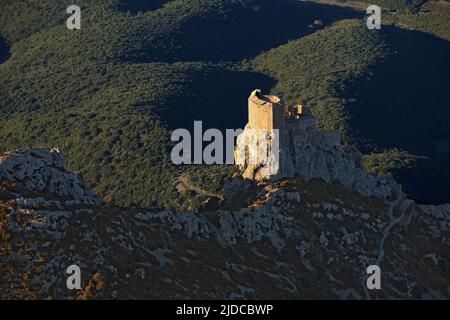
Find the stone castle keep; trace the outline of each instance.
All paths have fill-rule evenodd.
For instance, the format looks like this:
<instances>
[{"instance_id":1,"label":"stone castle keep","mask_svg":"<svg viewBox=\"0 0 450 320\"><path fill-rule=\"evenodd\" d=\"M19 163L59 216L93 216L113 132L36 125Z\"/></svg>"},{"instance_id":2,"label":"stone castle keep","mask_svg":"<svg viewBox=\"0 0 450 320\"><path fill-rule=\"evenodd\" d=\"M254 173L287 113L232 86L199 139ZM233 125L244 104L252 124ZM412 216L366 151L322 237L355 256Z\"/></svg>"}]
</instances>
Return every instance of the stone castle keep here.
<instances>
[{"instance_id":1,"label":"stone castle keep","mask_svg":"<svg viewBox=\"0 0 450 320\"><path fill-rule=\"evenodd\" d=\"M264 129L270 132L274 129L278 129L280 133L280 137L283 137L287 129L291 127L315 127L315 119L312 117L307 108L301 105L297 105L293 107L283 106L280 98L272 95L262 95L260 90L258 89L252 92L248 100L248 128L256 130Z\"/></svg>"},{"instance_id":2,"label":"stone castle keep","mask_svg":"<svg viewBox=\"0 0 450 320\"><path fill-rule=\"evenodd\" d=\"M280 165L285 162L286 153L289 147L289 136L291 132L301 131L309 128L315 130L316 125L315 120L309 112L308 108L301 105L297 105L292 107L283 105L281 98L271 95L262 95L261 90L257 89L252 92L248 99L248 123L245 128L246 131L253 130L259 138L262 130L270 134L277 128L279 135L279 158L275 159L270 157L272 152L271 145L266 146L268 154L267 159L261 160L259 156L255 164L253 161L247 161L243 164L237 161L243 170L243 177L258 180L283 175L285 167ZM271 170L270 174L262 174L262 169L269 167L274 168L276 165L277 169ZM256 144L259 151L263 147L258 140ZM246 141L247 145L252 142ZM254 154L258 153L253 149Z\"/></svg>"},{"instance_id":3,"label":"stone castle keep","mask_svg":"<svg viewBox=\"0 0 450 320\"><path fill-rule=\"evenodd\" d=\"M261 94L261 90L254 90L248 99L248 122L237 143L236 161L244 178L255 180L275 180L297 176L307 181L313 179L321 179L329 182L337 181L346 186L356 189L364 195L371 195L386 196L390 191L389 183L380 178L365 172L361 168L361 155L357 149L349 145L342 146L340 133L336 131L317 130L316 121L306 106L298 105L292 107L283 105L281 99L275 96ZM278 130L278 138L274 137L276 132L274 128ZM273 141L278 141L278 146L274 146Z\"/></svg>"}]
</instances>

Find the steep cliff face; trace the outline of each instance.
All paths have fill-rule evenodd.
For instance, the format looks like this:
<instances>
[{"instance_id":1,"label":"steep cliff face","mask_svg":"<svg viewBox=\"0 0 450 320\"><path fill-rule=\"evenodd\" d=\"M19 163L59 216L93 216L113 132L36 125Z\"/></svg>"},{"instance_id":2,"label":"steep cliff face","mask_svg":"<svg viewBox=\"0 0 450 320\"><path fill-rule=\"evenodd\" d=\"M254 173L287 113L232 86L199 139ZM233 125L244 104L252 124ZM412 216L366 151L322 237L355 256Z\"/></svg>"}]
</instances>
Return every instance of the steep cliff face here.
<instances>
[{"instance_id":1,"label":"steep cliff face","mask_svg":"<svg viewBox=\"0 0 450 320\"><path fill-rule=\"evenodd\" d=\"M262 184L249 205L200 214L117 207L80 201L87 193L82 187L79 194L44 188L38 183L29 183L30 179L48 181L49 173L64 185L71 185L75 178L62 167L62 163L43 159L53 159L53 152L29 150L8 155L10 162L27 154L28 167L40 167L20 175L10 172L7 179L1 178L0 190L0 298L202 298L331 298L348 299L371 298L450 298L450 258L448 252L450 237L448 208L420 207L404 197L400 189L393 189L389 199L364 196L359 192L336 182L327 183L323 180L297 178ZM365 285L367 265L378 264L382 271L382 290L368 291ZM67 290L65 269L74 263L81 267L82 290ZM252 188L247 184L241 184L242 188ZM239 183L228 182L234 187Z\"/></svg>"},{"instance_id":2,"label":"steep cliff face","mask_svg":"<svg viewBox=\"0 0 450 320\"><path fill-rule=\"evenodd\" d=\"M313 117L309 117L297 121L287 121L284 130L280 133L279 142L279 158L269 156L255 164L249 165L252 161L249 155L257 154L259 150L271 150L271 147L263 144L271 144L273 140L257 139L253 141L243 141L249 150L240 166L243 176L250 178L254 177L259 180L266 178L273 180L298 176L307 181L314 179L321 179L327 182L338 182L343 185L356 190L362 195L386 198L392 195L393 191L401 187L391 179L370 174L361 169L360 160L361 156L357 150L350 147L346 149L342 147L339 133L335 131L318 131ZM249 132L252 128L247 125L242 136L253 136ZM274 174L267 175L266 172Z\"/></svg>"}]
</instances>

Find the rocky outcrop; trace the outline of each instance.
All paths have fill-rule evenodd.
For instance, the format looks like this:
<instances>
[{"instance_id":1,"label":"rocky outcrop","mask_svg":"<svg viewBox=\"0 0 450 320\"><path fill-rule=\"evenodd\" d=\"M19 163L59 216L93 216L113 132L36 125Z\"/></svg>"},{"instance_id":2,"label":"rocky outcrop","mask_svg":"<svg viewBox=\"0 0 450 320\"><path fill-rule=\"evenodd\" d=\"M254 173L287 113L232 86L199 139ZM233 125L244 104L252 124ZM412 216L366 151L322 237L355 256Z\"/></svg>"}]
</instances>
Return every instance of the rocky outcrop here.
<instances>
[{"instance_id":1,"label":"rocky outcrop","mask_svg":"<svg viewBox=\"0 0 450 320\"><path fill-rule=\"evenodd\" d=\"M244 177L268 178L272 180L276 180L298 176L307 181L314 179L320 179L326 182L336 182L353 189L365 196L372 196L384 198L391 196L394 190L398 190L402 188L390 178L380 177L366 172L360 167L361 156L356 149L342 147L339 133L335 131L321 131L317 130L314 119L310 117L296 121L288 122L280 137L279 158L271 157L255 165L248 166L250 159L244 159L240 167ZM260 145L272 141L259 139L254 143L246 143L249 150L246 154L257 154L258 150L271 148ZM247 126L244 131L243 136L248 135L247 131L252 129ZM274 173L269 176L259 173L263 171Z\"/></svg>"},{"instance_id":2,"label":"rocky outcrop","mask_svg":"<svg viewBox=\"0 0 450 320\"><path fill-rule=\"evenodd\" d=\"M25 150L2 154L0 156L0 181L10 181L19 183L29 190L36 191L44 191L61 197L65 197L88 204L100 203L99 199L93 195L88 186L79 175L69 172L65 168L64 156L56 149L49 150L41 148L31 148Z\"/></svg>"}]
</instances>

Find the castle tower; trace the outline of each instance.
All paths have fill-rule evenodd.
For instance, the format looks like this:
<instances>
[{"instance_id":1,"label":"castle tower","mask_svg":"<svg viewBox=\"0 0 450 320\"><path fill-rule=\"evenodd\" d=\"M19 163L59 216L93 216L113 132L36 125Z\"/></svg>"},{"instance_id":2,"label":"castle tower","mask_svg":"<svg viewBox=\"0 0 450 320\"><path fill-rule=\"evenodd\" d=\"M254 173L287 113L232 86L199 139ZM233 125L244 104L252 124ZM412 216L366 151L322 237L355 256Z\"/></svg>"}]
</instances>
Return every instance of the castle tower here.
<instances>
[{"instance_id":1,"label":"castle tower","mask_svg":"<svg viewBox=\"0 0 450 320\"><path fill-rule=\"evenodd\" d=\"M279 97L273 96L261 95L261 90L258 89L252 92L248 100L248 127L255 130L264 129L270 132L274 129L279 129L280 136L283 136L285 125L284 112L284 108Z\"/></svg>"},{"instance_id":2,"label":"castle tower","mask_svg":"<svg viewBox=\"0 0 450 320\"><path fill-rule=\"evenodd\" d=\"M239 153L234 155L237 162L243 170L243 177L258 180L272 176L277 174L279 166L279 158L281 146L284 137L285 127L285 120L284 115L285 109L278 97L274 96L266 96L261 94L261 90L254 90L248 99L248 123L245 128L246 135L241 135L238 139L238 144L241 148Z\"/></svg>"},{"instance_id":3,"label":"castle tower","mask_svg":"<svg viewBox=\"0 0 450 320\"><path fill-rule=\"evenodd\" d=\"M317 134L315 119L306 105L284 106L279 97L261 94L261 90L257 89L251 93L248 99L248 122L242 134L238 137L235 152L235 163L239 166L243 177L254 180L275 179L282 177L293 177L297 172L296 166L305 164L302 170L308 167L310 161L316 161L296 155L296 148L302 149L304 147L301 143L296 145L295 137L301 137L306 139L311 136L319 137L320 142L328 148L340 148L340 141L334 132Z\"/></svg>"}]
</instances>

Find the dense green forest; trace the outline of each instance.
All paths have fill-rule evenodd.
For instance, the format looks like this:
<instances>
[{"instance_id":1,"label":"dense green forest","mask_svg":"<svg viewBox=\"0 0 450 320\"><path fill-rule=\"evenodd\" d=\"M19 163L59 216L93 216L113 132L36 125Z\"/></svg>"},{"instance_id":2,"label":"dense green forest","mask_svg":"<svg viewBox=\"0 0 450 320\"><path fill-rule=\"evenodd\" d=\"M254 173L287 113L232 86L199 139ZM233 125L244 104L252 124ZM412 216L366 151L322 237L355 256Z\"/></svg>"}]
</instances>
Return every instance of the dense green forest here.
<instances>
[{"instance_id":1,"label":"dense green forest","mask_svg":"<svg viewBox=\"0 0 450 320\"><path fill-rule=\"evenodd\" d=\"M220 194L220 183L235 171L228 167L175 167L170 160L170 131L177 127L189 128L195 120L203 120L205 127L238 128L246 124L246 100L249 92L257 87L280 94L290 103L302 101L311 105L321 127L341 130L348 142L357 143L367 155L368 170L385 174L394 174L406 184L411 172L422 172L412 185L432 186L428 169L438 163L442 176L441 181L448 189L449 167L445 166L449 153L445 147L449 138L447 109L449 76L448 20L434 26L426 16L443 14L433 12L435 4L419 3L419 11L427 7L418 20L411 19L419 13L403 12L388 19L391 26L372 32L365 29L364 13L356 10L296 1L254 0L180 0L147 2L126 0L78 0L82 10L82 30L72 31L65 28L66 4L56 0L32 1L3 0L0 5L0 151L31 146L58 147L65 153L70 169L82 172L98 193L116 204L145 206L155 204L184 209L196 207L203 201L190 193L179 193L176 189L176 178L184 174L201 187ZM411 192L419 198L438 201L450 199L449 192L433 197L416 193L421 189L410 187ZM408 169L417 158L422 170ZM405 31L400 24L410 20L408 27ZM415 89L411 97L410 85Z\"/></svg>"},{"instance_id":2,"label":"dense green forest","mask_svg":"<svg viewBox=\"0 0 450 320\"><path fill-rule=\"evenodd\" d=\"M343 4L360 10L364 9L370 4L376 5L380 6L382 14L382 24L394 24L404 29L411 29L429 33L450 41L450 32L449 28L450 14L450 0L434 0L430 1L424 0L339 0L311 0L320 3L326 3Z\"/></svg>"}]
</instances>

